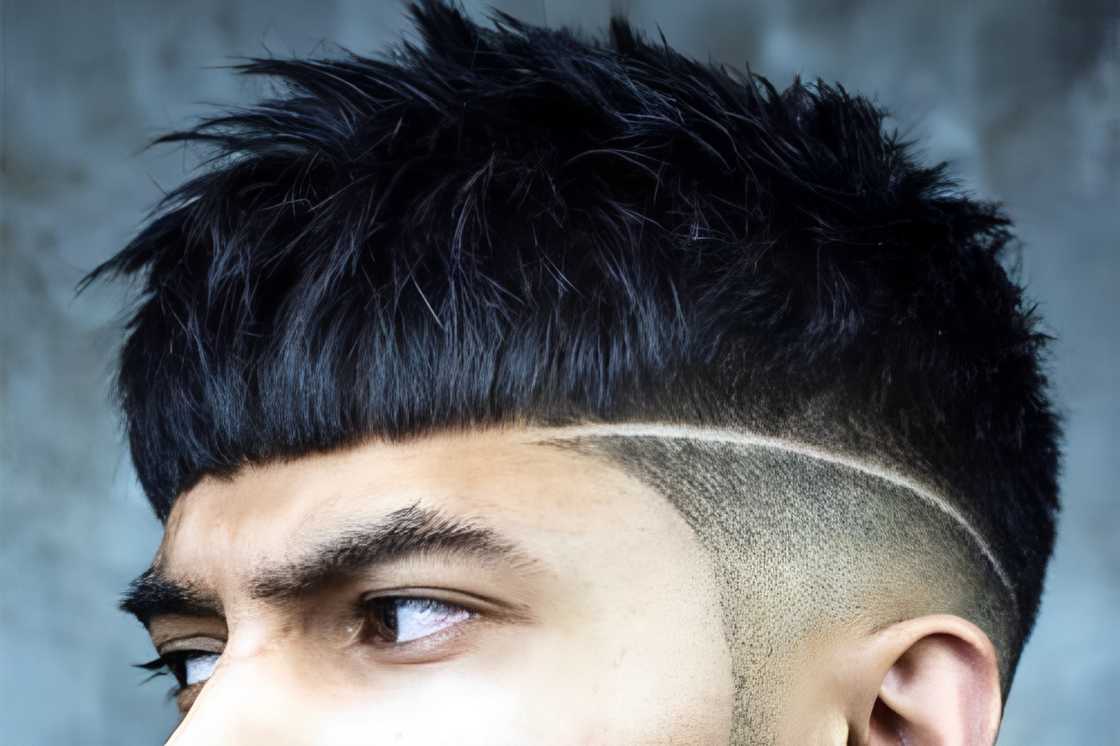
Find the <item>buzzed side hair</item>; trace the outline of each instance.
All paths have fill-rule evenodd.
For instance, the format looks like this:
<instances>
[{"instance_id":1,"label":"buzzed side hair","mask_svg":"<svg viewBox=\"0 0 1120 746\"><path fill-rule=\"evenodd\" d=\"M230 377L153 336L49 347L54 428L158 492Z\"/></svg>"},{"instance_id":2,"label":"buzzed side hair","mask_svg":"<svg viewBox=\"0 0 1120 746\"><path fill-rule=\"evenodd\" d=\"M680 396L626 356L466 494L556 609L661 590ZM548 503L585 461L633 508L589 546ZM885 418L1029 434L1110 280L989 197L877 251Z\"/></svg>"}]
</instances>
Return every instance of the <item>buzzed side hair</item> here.
<instances>
[{"instance_id":1,"label":"buzzed side hair","mask_svg":"<svg viewBox=\"0 0 1120 746\"><path fill-rule=\"evenodd\" d=\"M953 499L994 553L1009 579L1013 601L999 613L1011 669L1034 623L1055 531L1060 433L1043 367L1047 339L1022 288L1002 266L1017 241L1001 205L964 194L943 163L923 165L908 142L883 126L887 111L838 85L796 81L780 93L765 77L687 59L664 41L650 42L616 16L605 40L527 24L496 10L484 29L450 4L428 0L409 6L420 38L375 57L348 52L336 59L252 59L236 69L280 82L276 97L215 115L154 143L193 143L213 149L204 171L164 197L130 244L83 279L133 274L143 283L121 354L116 388L137 473L158 516L165 521L177 496L208 475L229 477L245 465L328 451L378 436L394 441L513 422L543 425L649 422L725 428L811 444L912 476ZM721 499L738 500L745 490L729 489ZM623 463L648 463L631 452Z\"/></svg>"},{"instance_id":2,"label":"buzzed side hair","mask_svg":"<svg viewBox=\"0 0 1120 746\"><path fill-rule=\"evenodd\" d=\"M800 673L797 664L807 646L838 634L862 637L897 622L930 614L951 613L974 622L988 635L997 651L1002 693L1006 701L1021 646L1014 589L984 537L970 524L954 496L936 494L909 477L884 471L879 464L861 462L781 438L760 438L748 433L629 423L622 425L589 425L555 429L538 443L590 456L620 468L666 497L681 513L707 551L718 588L735 685L732 744L773 744L782 693Z\"/></svg>"}]
</instances>

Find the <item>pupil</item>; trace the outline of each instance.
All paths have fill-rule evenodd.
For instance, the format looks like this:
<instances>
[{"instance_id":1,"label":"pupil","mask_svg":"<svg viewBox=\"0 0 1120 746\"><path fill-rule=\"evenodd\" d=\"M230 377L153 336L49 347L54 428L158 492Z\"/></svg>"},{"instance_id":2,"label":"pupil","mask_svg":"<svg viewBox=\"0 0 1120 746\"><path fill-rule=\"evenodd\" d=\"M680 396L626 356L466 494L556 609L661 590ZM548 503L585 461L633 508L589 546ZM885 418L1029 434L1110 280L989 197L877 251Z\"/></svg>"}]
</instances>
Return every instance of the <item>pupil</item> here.
<instances>
[{"instance_id":1,"label":"pupil","mask_svg":"<svg viewBox=\"0 0 1120 746\"><path fill-rule=\"evenodd\" d=\"M180 688L185 688L188 686L185 661L181 660L177 660L171 667L172 672Z\"/></svg>"},{"instance_id":2,"label":"pupil","mask_svg":"<svg viewBox=\"0 0 1120 746\"><path fill-rule=\"evenodd\" d=\"M387 599L380 605L379 621L383 628L388 633L386 636L394 641L398 634L399 629L398 618L398 605L395 599Z\"/></svg>"}]
</instances>

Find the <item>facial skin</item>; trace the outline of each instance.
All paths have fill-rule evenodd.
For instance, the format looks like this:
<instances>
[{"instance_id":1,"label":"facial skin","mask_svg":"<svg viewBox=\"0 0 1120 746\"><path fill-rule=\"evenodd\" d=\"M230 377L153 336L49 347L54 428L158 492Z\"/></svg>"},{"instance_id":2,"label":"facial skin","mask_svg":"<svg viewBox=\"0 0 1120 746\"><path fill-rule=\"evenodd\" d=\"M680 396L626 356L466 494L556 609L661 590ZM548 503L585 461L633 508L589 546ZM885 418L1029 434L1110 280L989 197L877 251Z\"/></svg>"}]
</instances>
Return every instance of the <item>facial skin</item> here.
<instances>
[{"instance_id":1,"label":"facial skin","mask_svg":"<svg viewBox=\"0 0 1120 746\"><path fill-rule=\"evenodd\" d=\"M427 437L404 445L372 441L348 450L244 469L231 479L207 478L177 500L153 567L155 576L190 593L151 616L148 629L159 653L196 656L187 673L199 681L178 695L185 716L169 744L607 744L848 743L921 743L992 743L999 717L999 683L994 650L982 631L957 616L929 615L874 630L836 626L802 639L747 696L765 702L772 719L765 734L745 734L733 722L744 694L724 622L727 594L711 550L677 509L656 490L598 458L538 444L555 431L514 428ZM427 548L408 549L427 536ZM952 732L939 722L963 724Z\"/></svg>"},{"instance_id":2,"label":"facial skin","mask_svg":"<svg viewBox=\"0 0 1120 746\"><path fill-rule=\"evenodd\" d=\"M190 708L170 743L414 744L584 744L721 743L729 729L731 676L709 565L687 526L670 506L627 477L589 460L496 435L434 438L407 445L370 445L340 453L247 470L229 482L207 479L176 502L158 558L162 574L219 598L224 617L157 616L149 627L157 650L176 644L222 652L220 662L204 687L190 689L179 701ZM477 559L436 551L365 570L277 606L253 597L250 580L266 570L304 557L325 536L416 506L491 529L532 559L532 564ZM361 642L362 619L352 610L363 594L421 596L462 605L480 615L396 650ZM418 624L415 611L401 616L400 625Z\"/></svg>"}]
</instances>

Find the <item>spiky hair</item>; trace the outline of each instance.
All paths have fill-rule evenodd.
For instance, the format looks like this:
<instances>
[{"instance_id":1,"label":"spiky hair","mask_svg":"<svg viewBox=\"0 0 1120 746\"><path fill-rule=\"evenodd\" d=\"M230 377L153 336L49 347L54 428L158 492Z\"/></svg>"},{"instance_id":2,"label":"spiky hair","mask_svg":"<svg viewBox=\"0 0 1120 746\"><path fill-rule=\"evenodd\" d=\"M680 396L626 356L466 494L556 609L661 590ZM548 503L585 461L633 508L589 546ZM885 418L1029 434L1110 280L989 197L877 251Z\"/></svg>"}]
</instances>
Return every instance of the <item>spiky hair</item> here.
<instances>
[{"instance_id":1,"label":"spiky hair","mask_svg":"<svg viewBox=\"0 0 1120 746\"><path fill-rule=\"evenodd\" d=\"M1015 585L1024 639L1032 624L1054 535L1059 434L1040 361L1047 341L1002 261L1015 236L1000 204L967 197L942 164L921 165L911 143L884 129L885 110L837 85L796 81L781 94L762 76L695 61L644 38L616 16L605 40L533 26L494 10L485 29L444 3L426 0L409 7L423 43L404 42L377 59L347 52L334 59L249 58L238 71L281 81L283 95L213 116L152 143L194 142L214 149L202 173L165 196L127 247L86 276L139 275L144 282L121 354L117 390L139 479L162 520L178 496L206 475L231 475L243 465L337 449L375 435L395 441L440 431L515 422L549 425L642 420L743 428L796 438L883 461L936 482L958 497L997 551Z\"/></svg>"}]
</instances>

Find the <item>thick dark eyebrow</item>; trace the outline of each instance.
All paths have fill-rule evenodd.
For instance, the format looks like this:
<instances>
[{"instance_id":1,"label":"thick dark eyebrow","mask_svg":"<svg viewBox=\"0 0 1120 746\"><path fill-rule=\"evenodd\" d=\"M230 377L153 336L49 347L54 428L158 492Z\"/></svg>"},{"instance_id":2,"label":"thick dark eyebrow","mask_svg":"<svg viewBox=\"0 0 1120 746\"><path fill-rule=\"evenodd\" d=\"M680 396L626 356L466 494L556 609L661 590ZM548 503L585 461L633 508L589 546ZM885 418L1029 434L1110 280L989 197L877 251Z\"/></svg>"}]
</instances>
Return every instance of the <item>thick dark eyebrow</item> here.
<instances>
[{"instance_id":1,"label":"thick dark eyebrow","mask_svg":"<svg viewBox=\"0 0 1120 746\"><path fill-rule=\"evenodd\" d=\"M414 505L391 513L373 523L352 525L316 542L313 548L297 559L278 566L258 569L248 583L249 593L255 599L282 602L298 598L362 571L417 555L437 553L472 559L478 562L504 564L515 569L528 570L540 563L489 527Z\"/></svg>"},{"instance_id":2,"label":"thick dark eyebrow","mask_svg":"<svg viewBox=\"0 0 1120 746\"><path fill-rule=\"evenodd\" d=\"M540 562L492 529L477 523L414 505L391 513L371 523L352 524L314 541L312 548L300 557L275 566L258 568L247 581L250 597L279 604L304 596L370 568L422 554L437 553L470 558L481 563L499 563L521 571L529 571L541 566ZM218 598L166 577L157 563L133 582L120 604L121 609L135 615L146 627L153 617L173 614L222 616Z\"/></svg>"},{"instance_id":3,"label":"thick dark eyebrow","mask_svg":"<svg viewBox=\"0 0 1120 746\"><path fill-rule=\"evenodd\" d=\"M134 615L145 627L149 627L151 619L156 616L167 615L200 616L223 616L221 604L217 596L166 577L156 563L131 582L127 590L122 596L119 607L122 611Z\"/></svg>"}]
</instances>

